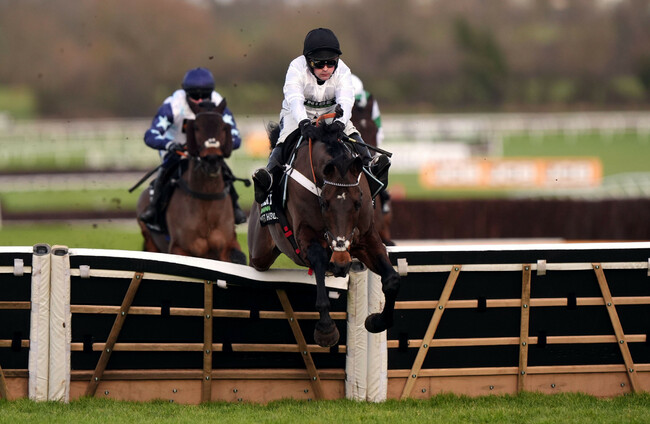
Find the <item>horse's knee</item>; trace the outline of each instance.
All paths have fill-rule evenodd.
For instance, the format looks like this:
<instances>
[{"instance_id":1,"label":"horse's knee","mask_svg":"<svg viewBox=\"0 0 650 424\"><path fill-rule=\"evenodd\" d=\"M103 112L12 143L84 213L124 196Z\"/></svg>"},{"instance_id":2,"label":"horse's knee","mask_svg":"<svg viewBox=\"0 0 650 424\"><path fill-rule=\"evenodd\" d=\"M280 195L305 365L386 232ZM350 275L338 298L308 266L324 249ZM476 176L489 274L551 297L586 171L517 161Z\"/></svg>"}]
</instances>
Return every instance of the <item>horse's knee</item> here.
<instances>
[{"instance_id":1,"label":"horse's knee","mask_svg":"<svg viewBox=\"0 0 650 424\"><path fill-rule=\"evenodd\" d=\"M249 265L258 271L265 271L269 269L270 265L265 262L260 261L260 259L251 257L249 259Z\"/></svg>"},{"instance_id":2,"label":"horse's knee","mask_svg":"<svg viewBox=\"0 0 650 424\"><path fill-rule=\"evenodd\" d=\"M399 290L400 284L400 279L399 274L395 272L389 275L382 279L382 289L383 293L387 296L396 296Z\"/></svg>"}]
</instances>

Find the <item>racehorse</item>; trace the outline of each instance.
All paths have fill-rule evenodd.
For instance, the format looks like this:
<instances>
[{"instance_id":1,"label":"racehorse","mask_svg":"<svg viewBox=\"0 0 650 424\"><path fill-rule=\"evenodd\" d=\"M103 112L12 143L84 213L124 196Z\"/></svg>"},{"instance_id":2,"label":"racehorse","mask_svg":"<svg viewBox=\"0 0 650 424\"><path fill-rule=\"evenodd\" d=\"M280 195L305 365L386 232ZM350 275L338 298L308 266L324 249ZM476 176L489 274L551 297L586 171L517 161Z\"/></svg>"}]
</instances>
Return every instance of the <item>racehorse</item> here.
<instances>
[{"instance_id":1,"label":"racehorse","mask_svg":"<svg viewBox=\"0 0 650 424\"><path fill-rule=\"evenodd\" d=\"M329 313L330 305L325 285L325 276L328 271L337 276L347 276L353 256L361 261L372 271L381 276L382 288L385 295L385 306L383 312L370 315L366 318L365 325L368 331L375 333L385 330L392 325L395 300L399 287L399 276L391 264L385 247L374 225L371 193L364 173L361 157L352 154L350 149L333 134L327 132L329 126L320 124L322 135L319 140L301 140L293 152L294 156L291 166L284 173L289 177L279 183L282 191L286 187L285 228L278 222L263 226L260 222L260 205L254 201L249 218L248 239L250 265L259 271L266 271L282 252L297 264L311 268L314 274L317 288L315 309L319 312L319 319L315 325L314 339L322 347L334 346L339 340L339 332ZM278 133L277 128L270 133L271 144L275 144Z\"/></svg>"},{"instance_id":2,"label":"racehorse","mask_svg":"<svg viewBox=\"0 0 650 424\"><path fill-rule=\"evenodd\" d=\"M187 151L182 153L188 160L182 160L181 174L176 181L176 187L169 201L165 214L167 233L153 230L138 220L145 243L144 250L154 252L162 252L246 264L246 258L236 238L234 216L228 183L224 178L225 158L230 157L233 147L231 126L223 121L223 112L227 103L223 100L218 106L210 102L201 103L194 119L186 121L184 128L187 138ZM145 189L140 195L137 206L138 215L144 210L150 201L149 190Z\"/></svg>"},{"instance_id":3,"label":"racehorse","mask_svg":"<svg viewBox=\"0 0 650 424\"><path fill-rule=\"evenodd\" d=\"M372 106L375 98L371 95L367 99L366 107L361 107L358 102L355 102L352 112L351 121L357 129L362 138L365 143L371 146L377 147L377 133L378 129L376 124L372 118ZM374 215L375 227L385 245L392 245L396 244L391 239L390 227L393 215L391 210L386 213L382 211L383 203L381 197L377 196L374 201L375 203Z\"/></svg>"}]
</instances>

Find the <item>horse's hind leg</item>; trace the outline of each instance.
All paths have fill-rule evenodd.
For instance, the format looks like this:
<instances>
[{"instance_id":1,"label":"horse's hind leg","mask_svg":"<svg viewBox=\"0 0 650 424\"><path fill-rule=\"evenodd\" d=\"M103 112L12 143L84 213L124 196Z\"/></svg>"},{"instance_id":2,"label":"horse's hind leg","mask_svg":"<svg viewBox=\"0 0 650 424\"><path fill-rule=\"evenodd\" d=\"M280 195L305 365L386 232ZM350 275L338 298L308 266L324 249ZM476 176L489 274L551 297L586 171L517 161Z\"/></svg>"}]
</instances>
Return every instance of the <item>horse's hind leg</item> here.
<instances>
[{"instance_id":1,"label":"horse's hind leg","mask_svg":"<svg viewBox=\"0 0 650 424\"><path fill-rule=\"evenodd\" d=\"M339 339L339 332L329 313L330 308L330 304L325 285L325 274L329 260L327 252L321 245L316 242L312 242L308 247L307 256L314 273L316 279L317 287L316 309L319 313L320 317L315 326L314 337L316 343L323 347L329 347L335 345Z\"/></svg>"},{"instance_id":2,"label":"horse's hind leg","mask_svg":"<svg viewBox=\"0 0 650 424\"><path fill-rule=\"evenodd\" d=\"M247 237L249 252L249 265L259 271L263 271L268 270L280 254L280 252L276 247L270 232L268 226L262 227L259 221L260 212L258 203L254 203L249 216L248 233Z\"/></svg>"}]
</instances>

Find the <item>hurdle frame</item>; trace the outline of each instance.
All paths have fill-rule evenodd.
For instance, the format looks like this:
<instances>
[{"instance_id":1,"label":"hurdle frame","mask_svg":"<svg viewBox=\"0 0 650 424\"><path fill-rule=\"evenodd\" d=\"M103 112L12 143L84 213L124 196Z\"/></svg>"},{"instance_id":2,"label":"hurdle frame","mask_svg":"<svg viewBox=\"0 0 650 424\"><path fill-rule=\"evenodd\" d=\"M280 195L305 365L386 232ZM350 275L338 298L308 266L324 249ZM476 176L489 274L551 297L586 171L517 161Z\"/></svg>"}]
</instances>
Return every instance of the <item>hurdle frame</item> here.
<instances>
[{"instance_id":1,"label":"hurdle frame","mask_svg":"<svg viewBox=\"0 0 650 424\"><path fill-rule=\"evenodd\" d=\"M326 284L336 307L331 313L343 336L340 344L330 349L311 344L309 334L318 315L313 309L313 277L305 270L277 270L261 273L244 266L172 255L92 249L69 249L64 246L0 247L0 277L11 298L0 297L0 322L6 311L30 316L29 340L13 333L0 337L0 397L68 401L85 395L137 401L160 399L182 403L221 401L262 403L284 398L307 400L346 398L377 403L387 399L426 398L445 392L474 396L489 394L580 392L607 397L650 390L650 345L648 333L636 316L650 316L650 242L522 245L445 246L412 246L387 248L393 265L400 274L402 289L396 303L396 326L375 336L364 331L364 317L384 307L379 277L356 263L347 279L328 277ZM167 332L168 320L190 320L197 340L135 340L130 321L149 322ZM549 316L567 317L574 313L597 314L596 324L584 333L567 331L541 331ZM284 328L281 341L258 340L242 334L239 341L222 337L223 326L233 322L244 323L242 332L263 324ZM192 355L192 367L124 367L125 358L159 354ZM508 317L487 334L464 335L467 326L454 327L457 321L485 320L489 324L493 311ZM160 289L192 293L192 305L152 303L147 298ZM240 357L264 358L291 354L290 367L237 365ZM118 301L96 303L80 301L80 293L98 283ZM73 330L91 317L107 324L95 339L83 339ZM567 357L590 348L607 353L602 362L591 357L584 364L554 356L554 348ZM485 348L504 353L496 365L471 363ZM236 296L257 287L264 292L264 306L244 302ZM448 365L449 357L466 349L470 361ZM44 322L37 303L47 304L49 321ZM26 364L24 368L8 366L14 355ZM222 367L219 357L234 365ZM499 293L480 296L493 288Z\"/></svg>"}]
</instances>

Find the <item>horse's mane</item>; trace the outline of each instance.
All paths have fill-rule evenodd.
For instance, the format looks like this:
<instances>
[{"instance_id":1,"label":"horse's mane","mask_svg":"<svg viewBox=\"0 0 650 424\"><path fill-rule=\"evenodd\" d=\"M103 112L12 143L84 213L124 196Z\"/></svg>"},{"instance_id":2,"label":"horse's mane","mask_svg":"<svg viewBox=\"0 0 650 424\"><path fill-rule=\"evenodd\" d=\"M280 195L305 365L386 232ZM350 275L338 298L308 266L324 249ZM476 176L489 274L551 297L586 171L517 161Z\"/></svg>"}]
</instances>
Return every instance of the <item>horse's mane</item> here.
<instances>
[{"instance_id":1,"label":"horse's mane","mask_svg":"<svg viewBox=\"0 0 650 424\"><path fill-rule=\"evenodd\" d=\"M337 139L337 134L327 130L329 126L323 126L322 136L318 142L325 144L327 154L332 158L330 162L338 168L341 175L345 175L346 174L354 159L354 155L350 155L350 151L345 145L345 144ZM275 122L269 122L266 127L269 140L272 148L274 148L277 144L280 132L279 124ZM297 138L294 140L287 139L285 142L293 145L297 142ZM285 152L285 154L289 154L289 152Z\"/></svg>"}]
</instances>

